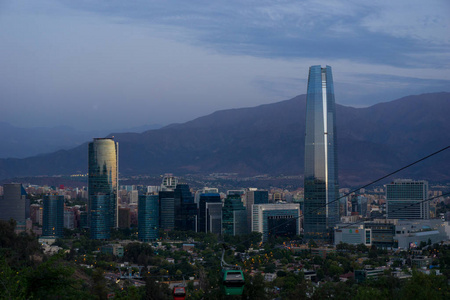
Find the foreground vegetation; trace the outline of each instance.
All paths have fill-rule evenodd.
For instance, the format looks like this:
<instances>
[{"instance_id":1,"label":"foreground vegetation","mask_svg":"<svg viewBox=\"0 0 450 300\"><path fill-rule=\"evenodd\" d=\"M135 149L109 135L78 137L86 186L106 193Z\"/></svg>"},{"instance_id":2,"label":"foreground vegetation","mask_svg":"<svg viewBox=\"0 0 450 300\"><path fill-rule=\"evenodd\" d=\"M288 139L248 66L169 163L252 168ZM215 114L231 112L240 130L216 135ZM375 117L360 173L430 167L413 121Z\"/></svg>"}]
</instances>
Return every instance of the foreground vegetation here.
<instances>
[{"instance_id":1,"label":"foreground vegetation","mask_svg":"<svg viewBox=\"0 0 450 300\"><path fill-rule=\"evenodd\" d=\"M119 257L99 252L103 244L117 241L102 242L90 240L82 234L75 236L69 233L65 239L58 240L57 244L64 249L52 256L44 254L35 236L24 233L14 234L15 222L0 222L0 299L105 299L111 294L116 299L171 299L171 291L165 281L187 280L188 299L224 299L219 284L221 245L216 235L190 232L172 232L157 246L131 241L124 244L124 257ZM282 245L286 240L274 240L262 246L258 233L240 237L221 237L224 241L233 246L233 250L227 250L225 257L229 263L241 265L245 273L246 285L241 299L347 299L450 299L450 248L445 245L423 245L422 254L433 255L433 261L443 275L425 274L409 267L411 254L405 251L397 253L363 246L338 245L337 250L325 256L313 255L311 251L291 251ZM141 286L137 287L129 280L117 281L118 267L126 262L131 266L135 265L144 266L145 273ZM373 267L386 266L385 272L379 278L357 283L351 276L344 283L341 276L369 266ZM314 270L317 275L315 281L305 280L304 270ZM402 280L395 276L392 270L399 270L410 276ZM189 251L182 248L185 241L195 243L195 248ZM276 274L272 281L265 280L264 274ZM174 263L169 262L168 258L173 259Z\"/></svg>"}]
</instances>

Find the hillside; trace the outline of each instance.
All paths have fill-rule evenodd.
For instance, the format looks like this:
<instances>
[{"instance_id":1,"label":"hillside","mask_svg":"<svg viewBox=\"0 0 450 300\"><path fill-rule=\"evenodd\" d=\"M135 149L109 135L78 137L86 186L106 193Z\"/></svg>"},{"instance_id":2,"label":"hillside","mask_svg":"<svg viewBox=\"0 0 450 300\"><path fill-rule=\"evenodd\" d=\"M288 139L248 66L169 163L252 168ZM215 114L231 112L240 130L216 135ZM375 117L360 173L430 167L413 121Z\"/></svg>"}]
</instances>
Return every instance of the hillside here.
<instances>
[{"instance_id":1,"label":"hillside","mask_svg":"<svg viewBox=\"0 0 450 300\"><path fill-rule=\"evenodd\" d=\"M113 134L119 143L119 170L123 175L138 174L158 174L170 172L180 175L188 173L236 172L242 175L267 174L303 174L306 95L301 95L289 100L250 108L223 110L191 121L141 133L125 133ZM339 174L342 185L363 183L382 175L450 144L450 93L434 93L406 97L365 108L355 108L337 105L336 110L338 145ZM0 178L11 178L17 176L26 176L83 173L87 173L87 143L73 149L22 159L0 159ZM432 181L450 181L450 173L445 166L450 165L450 151L447 151L399 174L395 177L423 178Z\"/></svg>"}]
</instances>

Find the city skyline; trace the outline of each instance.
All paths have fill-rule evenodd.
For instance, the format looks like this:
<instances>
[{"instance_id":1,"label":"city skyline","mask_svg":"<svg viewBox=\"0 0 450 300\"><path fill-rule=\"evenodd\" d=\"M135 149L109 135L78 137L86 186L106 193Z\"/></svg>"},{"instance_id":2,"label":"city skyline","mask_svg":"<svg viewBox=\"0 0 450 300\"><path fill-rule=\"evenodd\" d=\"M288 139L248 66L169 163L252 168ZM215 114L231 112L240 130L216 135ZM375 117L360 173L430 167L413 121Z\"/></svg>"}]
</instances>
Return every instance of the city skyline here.
<instances>
[{"instance_id":1,"label":"city skyline","mask_svg":"<svg viewBox=\"0 0 450 300\"><path fill-rule=\"evenodd\" d=\"M55 126L64 125L86 130L91 129L129 128L146 124L183 122L223 109L249 107L287 99L306 92L306 68L318 63L333 65L339 78L335 85L340 104L361 107L413 94L447 91L450 82L449 59L449 21L447 17L450 5L447 1L408 1L359 3L351 1L253 2L195 2L187 6L183 3L133 2L124 3L117 1L100 2L47 0L37 3L30 1L5 1L1 2L0 37L6 47L0 48L0 66L3 71L0 80L0 95L3 107L1 119L17 126Z\"/></svg>"}]
</instances>

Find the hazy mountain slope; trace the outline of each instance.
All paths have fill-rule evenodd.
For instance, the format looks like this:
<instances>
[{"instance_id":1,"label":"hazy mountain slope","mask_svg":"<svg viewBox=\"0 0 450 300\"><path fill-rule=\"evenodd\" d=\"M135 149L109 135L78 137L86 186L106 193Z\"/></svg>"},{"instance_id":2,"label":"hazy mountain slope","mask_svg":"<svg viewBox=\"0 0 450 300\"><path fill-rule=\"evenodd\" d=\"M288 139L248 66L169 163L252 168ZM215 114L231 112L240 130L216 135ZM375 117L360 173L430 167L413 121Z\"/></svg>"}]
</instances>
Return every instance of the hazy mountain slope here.
<instances>
[{"instance_id":1,"label":"hazy mountain slope","mask_svg":"<svg viewBox=\"0 0 450 300\"><path fill-rule=\"evenodd\" d=\"M170 171L176 174L192 173L235 172L242 174L302 174L304 161L305 105L306 101L305 94L286 101L249 108L224 110L181 124L176 124L142 133L114 133L115 138L119 143L119 169L122 174L158 174ZM413 161L424 155L450 144L450 93L434 93L407 97L366 108L354 108L337 105L336 110L340 178L343 184L356 184L368 181ZM87 173L87 145L85 144L74 149L20 160L0 160L0 178L17 176L48 174L63 174L79 172ZM450 176L446 166L450 165L450 150L396 176L448 181Z\"/></svg>"},{"instance_id":2,"label":"hazy mountain slope","mask_svg":"<svg viewBox=\"0 0 450 300\"><path fill-rule=\"evenodd\" d=\"M0 158L23 158L46 153L49 153L63 149L71 149L90 140L94 137L103 137L111 133L111 131L100 130L92 131L81 131L65 126L55 127L49 128L45 127L23 128L15 126L4 122L0 122ZM161 127L161 125L154 124L120 130L120 132L143 132L150 129L156 129Z\"/></svg>"}]
</instances>

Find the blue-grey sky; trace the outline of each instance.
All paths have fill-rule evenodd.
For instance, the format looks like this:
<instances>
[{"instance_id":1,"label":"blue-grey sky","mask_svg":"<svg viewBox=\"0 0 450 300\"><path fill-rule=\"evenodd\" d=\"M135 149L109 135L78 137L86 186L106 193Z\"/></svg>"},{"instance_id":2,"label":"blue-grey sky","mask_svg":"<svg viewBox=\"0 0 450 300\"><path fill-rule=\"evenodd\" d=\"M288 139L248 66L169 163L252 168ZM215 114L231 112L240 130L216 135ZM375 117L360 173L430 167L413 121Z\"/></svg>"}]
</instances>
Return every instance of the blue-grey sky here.
<instances>
[{"instance_id":1,"label":"blue-grey sky","mask_svg":"<svg viewBox=\"0 0 450 300\"><path fill-rule=\"evenodd\" d=\"M139 126L145 124L183 122L223 109L253 106L280 101L305 93L309 65L332 65L335 84L336 102L346 105L361 107L392 100L404 96L429 92L450 91L450 0L388 0L384 1L336 0L274 1L256 0L204 1L98 0L0 0L0 120L22 127L67 125L79 129L104 129Z\"/></svg>"}]
</instances>

